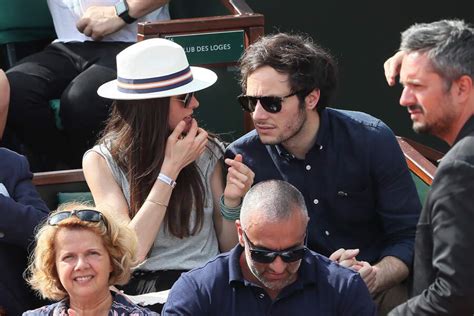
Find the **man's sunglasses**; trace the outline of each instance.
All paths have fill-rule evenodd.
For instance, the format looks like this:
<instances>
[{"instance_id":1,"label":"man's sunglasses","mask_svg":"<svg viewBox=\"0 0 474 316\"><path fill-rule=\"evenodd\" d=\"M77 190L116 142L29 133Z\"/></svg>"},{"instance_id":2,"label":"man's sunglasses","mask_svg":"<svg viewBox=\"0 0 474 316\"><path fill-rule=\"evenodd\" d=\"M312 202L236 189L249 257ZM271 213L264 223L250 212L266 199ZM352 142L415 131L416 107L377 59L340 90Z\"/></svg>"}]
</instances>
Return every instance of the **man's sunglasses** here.
<instances>
[{"instance_id":1,"label":"man's sunglasses","mask_svg":"<svg viewBox=\"0 0 474 316\"><path fill-rule=\"evenodd\" d=\"M260 101L261 106L269 113L277 113L281 111L282 105L283 100L290 97L298 94L303 91L297 91L282 97L274 96L262 96L258 97L254 96L242 95L238 96L238 100L243 110L250 113L254 112L258 101Z\"/></svg>"},{"instance_id":2,"label":"man's sunglasses","mask_svg":"<svg viewBox=\"0 0 474 316\"><path fill-rule=\"evenodd\" d=\"M185 94L176 96L177 100L184 103L184 106L186 109L189 105L194 95L194 92L193 92Z\"/></svg>"},{"instance_id":3,"label":"man's sunglasses","mask_svg":"<svg viewBox=\"0 0 474 316\"><path fill-rule=\"evenodd\" d=\"M48 224L54 226L58 225L62 221L73 216L75 216L82 221L91 222L102 222L106 226L106 221L104 217L101 212L94 210L83 209L85 210L62 211L52 214L48 219Z\"/></svg>"},{"instance_id":4,"label":"man's sunglasses","mask_svg":"<svg viewBox=\"0 0 474 316\"><path fill-rule=\"evenodd\" d=\"M243 232L244 240L250 245L249 250L253 261L266 264L272 263L278 255L284 262L289 263L294 262L302 259L304 256L307 249L304 245L296 248L278 251L272 250L261 249L255 246L248 238L245 232Z\"/></svg>"}]
</instances>

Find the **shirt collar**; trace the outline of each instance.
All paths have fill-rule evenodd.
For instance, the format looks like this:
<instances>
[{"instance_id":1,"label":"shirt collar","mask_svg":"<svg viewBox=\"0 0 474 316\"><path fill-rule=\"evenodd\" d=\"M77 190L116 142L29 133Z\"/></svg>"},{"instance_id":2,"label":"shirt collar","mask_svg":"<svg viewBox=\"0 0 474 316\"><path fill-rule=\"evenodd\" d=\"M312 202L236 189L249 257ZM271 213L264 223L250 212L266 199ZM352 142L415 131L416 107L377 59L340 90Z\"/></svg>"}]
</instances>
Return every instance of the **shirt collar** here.
<instances>
[{"instance_id":1,"label":"shirt collar","mask_svg":"<svg viewBox=\"0 0 474 316\"><path fill-rule=\"evenodd\" d=\"M229 284L231 285L236 282L241 282L241 283L245 282L240 266L240 257L244 249L240 244L237 244L230 252L228 265L229 263Z\"/></svg>"}]
</instances>

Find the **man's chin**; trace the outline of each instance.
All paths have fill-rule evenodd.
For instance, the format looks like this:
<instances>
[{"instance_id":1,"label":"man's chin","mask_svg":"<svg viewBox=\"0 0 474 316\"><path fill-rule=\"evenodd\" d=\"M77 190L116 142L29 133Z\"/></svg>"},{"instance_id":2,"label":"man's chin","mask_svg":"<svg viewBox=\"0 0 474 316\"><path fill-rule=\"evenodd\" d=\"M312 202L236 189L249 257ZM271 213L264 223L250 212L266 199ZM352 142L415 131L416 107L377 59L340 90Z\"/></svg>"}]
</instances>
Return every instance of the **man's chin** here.
<instances>
[{"instance_id":1,"label":"man's chin","mask_svg":"<svg viewBox=\"0 0 474 316\"><path fill-rule=\"evenodd\" d=\"M276 139L273 137L268 136L259 134L259 138L262 143L262 144L267 145L275 145L280 143L278 139Z\"/></svg>"},{"instance_id":2,"label":"man's chin","mask_svg":"<svg viewBox=\"0 0 474 316\"><path fill-rule=\"evenodd\" d=\"M428 133L429 131L429 129L426 124L425 124L418 122L414 122L412 126L412 129L417 133L421 134Z\"/></svg>"}]
</instances>

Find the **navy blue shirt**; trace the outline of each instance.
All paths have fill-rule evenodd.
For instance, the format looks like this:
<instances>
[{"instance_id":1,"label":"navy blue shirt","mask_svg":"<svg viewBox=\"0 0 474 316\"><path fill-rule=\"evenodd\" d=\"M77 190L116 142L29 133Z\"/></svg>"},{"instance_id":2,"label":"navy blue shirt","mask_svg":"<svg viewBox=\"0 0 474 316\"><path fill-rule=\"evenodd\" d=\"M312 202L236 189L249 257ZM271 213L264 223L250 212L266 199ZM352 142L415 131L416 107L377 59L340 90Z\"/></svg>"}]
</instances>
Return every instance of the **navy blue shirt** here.
<instances>
[{"instance_id":1,"label":"navy blue shirt","mask_svg":"<svg viewBox=\"0 0 474 316\"><path fill-rule=\"evenodd\" d=\"M226 157L232 158L239 153L243 155L244 163L252 169L255 174L254 184L269 179L279 179L287 181L299 189L304 196L310 217L308 243L311 249L327 256L339 248L360 248L360 253L357 258L374 264L385 256L394 256L405 262L408 267L412 266L415 231L421 207L419 198L402 152L392 131L381 121L365 113L339 110L328 108L320 112L320 124L315 143L303 161L294 157L280 145L262 145L255 130L248 133L231 144L226 151Z\"/></svg>"},{"instance_id":2,"label":"navy blue shirt","mask_svg":"<svg viewBox=\"0 0 474 316\"><path fill-rule=\"evenodd\" d=\"M315 315L376 315L376 308L365 284L359 274L343 267L316 253L308 251L302 261L298 273L298 280L281 290L274 302L261 287L244 279L238 262L243 249L239 244L231 252L219 255L204 266L183 274L173 286L163 310L162 315L184 315L201 316L224 315L228 316L241 315L304 315L308 314Z\"/></svg>"}]
</instances>

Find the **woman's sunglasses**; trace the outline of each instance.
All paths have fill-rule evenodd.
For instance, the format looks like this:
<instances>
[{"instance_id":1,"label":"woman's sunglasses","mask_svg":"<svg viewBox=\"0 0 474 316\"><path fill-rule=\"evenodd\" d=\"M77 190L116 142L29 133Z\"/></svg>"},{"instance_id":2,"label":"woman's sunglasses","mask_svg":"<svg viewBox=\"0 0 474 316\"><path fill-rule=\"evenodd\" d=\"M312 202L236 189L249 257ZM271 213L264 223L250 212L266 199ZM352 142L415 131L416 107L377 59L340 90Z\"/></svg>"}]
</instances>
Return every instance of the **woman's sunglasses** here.
<instances>
[{"instance_id":1,"label":"woman's sunglasses","mask_svg":"<svg viewBox=\"0 0 474 316\"><path fill-rule=\"evenodd\" d=\"M106 226L106 220L100 211L92 210L85 209L83 210L63 211L52 214L48 219L48 224L54 226L58 225L62 221L73 216L75 216L82 221L91 222L102 222Z\"/></svg>"},{"instance_id":2,"label":"woman's sunglasses","mask_svg":"<svg viewBox=\"0 0 474 316\"><path fill-rule=\"evenodd\" d=\"M187 108L189 105L194 95L194 92L190 92L192 93L189 93L177 96L176 97L177 100L184 103L184 107Z\"/></svg>"},{"instance_id":3,"label":"woman's sunglasses","mask_svg":"<svg viewBox=\"0 0 474 316\"><path fill-rule=\"evenodd\" d=\"M243 110L250 113L254 112L258 101L260 101L261 106L269 113L277 113L281 111L282 105L283 100L290 97L300 93L303 91L298 91L282 97L274 96L262 96L258 97L254 96L242 95L238 96L238 100Z\"/></svg>"},{"instance_id":4,"label":"woman's sunglasses","mask_svg":"<svg viewBox=\"0 0 474 316\"><path fill-rule=\"evenodd\" d=\"M307 249L305 246L298 247L296 248L278 251L272 250L261 249L255 246L248 238L245 232L243 232L244 238L250 246L249 250L253 261L261 263L268 264L272 263L278 255L284 262L289 263L294 262L302 259L304 256Z\"/></svg>"}]
</instances>

